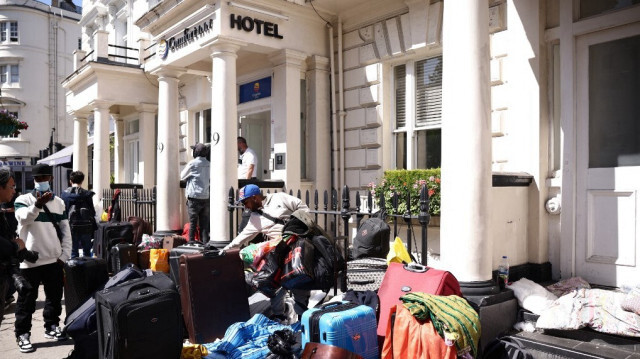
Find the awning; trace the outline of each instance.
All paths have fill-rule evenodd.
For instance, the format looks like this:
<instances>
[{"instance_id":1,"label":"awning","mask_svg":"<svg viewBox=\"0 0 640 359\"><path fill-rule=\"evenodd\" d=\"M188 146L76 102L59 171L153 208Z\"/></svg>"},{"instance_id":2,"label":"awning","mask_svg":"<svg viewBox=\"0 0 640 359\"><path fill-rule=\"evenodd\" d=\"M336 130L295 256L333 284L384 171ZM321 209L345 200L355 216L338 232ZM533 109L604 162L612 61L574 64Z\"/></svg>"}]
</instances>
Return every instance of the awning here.
<instances>
[{"instance_id":1,"label":"awning","mask_svg":"<svg viewBox=\"0 0 640 359\"><path fill-rule=\"evenodd\" d=\"M43 163L47 164L51 166L61 165L66 163L70 163L72 161L73 149L73 145L66 147L59 151L54 153L49 156L44 158L37 161L37 163ZM87 141L88 146L92 145L94 141L93 137L89 137Z\"/></svg>"}]
</instances>

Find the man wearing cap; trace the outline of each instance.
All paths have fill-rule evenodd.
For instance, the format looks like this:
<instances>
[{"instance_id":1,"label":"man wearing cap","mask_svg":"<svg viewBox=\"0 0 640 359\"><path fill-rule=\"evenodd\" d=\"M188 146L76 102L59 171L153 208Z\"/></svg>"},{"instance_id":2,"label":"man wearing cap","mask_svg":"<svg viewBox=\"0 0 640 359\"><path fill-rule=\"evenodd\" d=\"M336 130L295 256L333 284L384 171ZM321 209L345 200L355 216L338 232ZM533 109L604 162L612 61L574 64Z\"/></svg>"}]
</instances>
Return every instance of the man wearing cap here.
<instances>
[{"instance_id":1,"label":"man wearing cap","mask_svg":"<svg viewBox=\"0 0 640 359\"><path fill-rule=\"evenodd\" d=\"M264 234L268 240L281 238L285 221L289 219L292 213L298 210L309 211L308 206L299 199L284 192L279 192L263 196L259 187L252 183L240 189L237 203L242 203L246 209L251 210L251 215L247 224L242 231L225 249L240 248L249 242L260 233ZM272 316L282 320L286 315L284 301L286 291L282 287L271 301ZM300 316L306 309L309 297L309 291L303 290L291 290L295 301L294 310Z\"/></svg>"},{"instance_id":2,"label":"man wearing cap","mask_svg":"<svg viewBox=\"0 0 640 359\"><path fill-rule=\"evenodd\" d=\"M18 197L15 201L15 212L18 223L18 229L19 237L23 239L28 250L39 252L39 258L35 263L21 262L21 273L34 289L25 295L19 293L16 305L15 320L15 333L20 352L31 352L35 350L31 344L30 339L32 316L35 310L39 284L43 284L46 297L43 313L45 332L45 338L53 340L63 340L68 339L59 326L60 317L62 310L61 302L63 294L63 264L71 257L72 239L64 201L52 193L50 189L50 182L53 178L51 166L44 164L37 164L31 169L35 184L34 190Z\"/></svg>"},{"instance_id":3,"label":"man wearing cap","mask_svg":"<svg viewBox=\"0 0 640 359\"><path fill-rule=\"evenodd\" d=\"M192 147L194 159L189 162L181 172L181 180L186 181L185 195L187 199L187 206L189 218L189 241L193 241L198 227L200 228L200 240L204 243L209 242L209 220L210 206L209 201L210 173L209 148L202 143L198 143Z\"/></svg>"}]
</instances>

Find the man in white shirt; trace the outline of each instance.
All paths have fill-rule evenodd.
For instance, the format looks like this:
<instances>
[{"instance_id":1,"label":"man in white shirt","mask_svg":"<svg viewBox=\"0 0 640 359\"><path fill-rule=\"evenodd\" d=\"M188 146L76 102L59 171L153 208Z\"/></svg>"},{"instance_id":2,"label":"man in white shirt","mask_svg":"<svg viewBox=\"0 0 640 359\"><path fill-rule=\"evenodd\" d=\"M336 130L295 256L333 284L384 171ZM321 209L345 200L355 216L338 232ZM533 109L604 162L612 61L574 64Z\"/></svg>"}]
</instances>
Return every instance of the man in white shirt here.
<instances>
[{"instance_id":1,"label":"man in white shirt","mask_svg":"<svg viewBox=\"0 0 640 359\"><path fill-rule=\"evenodd\" d=\"M254 150L248 147L246 139L242 137L237 137L237 146L239 154L238 175L238 179L257 179L257 165L258 161L257 156Z\"/></svg>"}]
</instances>

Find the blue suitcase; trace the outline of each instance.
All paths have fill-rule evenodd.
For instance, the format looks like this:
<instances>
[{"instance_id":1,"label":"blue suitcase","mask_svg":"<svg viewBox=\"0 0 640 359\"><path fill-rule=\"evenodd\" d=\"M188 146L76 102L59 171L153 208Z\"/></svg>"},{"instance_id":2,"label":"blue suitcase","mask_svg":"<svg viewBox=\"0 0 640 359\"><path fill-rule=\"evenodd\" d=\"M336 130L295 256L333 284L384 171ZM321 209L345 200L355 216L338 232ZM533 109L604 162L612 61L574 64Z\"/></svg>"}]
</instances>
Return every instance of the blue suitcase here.
<instances>
[{"instance_id":1,"label":"blue suitcase","mask_svg":"<svg viewBox=\"0 0 640 359\"><path fill-rule=\"evenodd\" d=\"M374 310L370 307L349 302L341 302L337 303L328 303L318 308L313 308L304 312L302 316L302 347L311 342L331 345L339 347L360 355L365 359L374 358L379 358L376 316Z\"/></svg>"}]
</instances>

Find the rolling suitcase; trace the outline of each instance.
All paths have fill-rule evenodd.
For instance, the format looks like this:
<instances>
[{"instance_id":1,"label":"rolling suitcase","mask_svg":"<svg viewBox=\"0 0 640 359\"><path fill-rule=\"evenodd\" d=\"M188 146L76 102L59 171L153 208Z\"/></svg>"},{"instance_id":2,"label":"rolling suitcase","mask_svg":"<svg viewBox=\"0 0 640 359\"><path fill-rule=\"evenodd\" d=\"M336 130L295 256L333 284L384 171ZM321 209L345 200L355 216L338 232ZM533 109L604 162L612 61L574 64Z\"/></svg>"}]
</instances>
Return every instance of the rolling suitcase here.
<instances>
[{"instance_id":1,"label":"rolling suitcase","mask_svg":"<svg viewBox=\"0 0 640 359\"><path fill-rule=\"evenodd\" d=\"M95 297L98 328L99 350L100 358L109 359L180 358L182 349L182 325L180 299L173 282L164 273L158 273L147 277L131 280L108 289L97 292Z\"/></svg>"},{"instance_id":2,"label":"rolling suitcase","mask_svg":"<svg viewBox=\"0 0 640 359\"><path fill-rule=\"evenodd\" d=\"M431 268L416 263L406 264L392 262L389 266L382 281L378 294L380 303L380 310L379 323L377 332L379 337L384 337L386 332L391 308L397 304L401 304L400 297L410 292L421 292L438 295L457 295L462 297L460 286L456 278L450 272Z\"/></svg>"},{"instance_id":3,"label":"rolling suitcase","mask_svg":"<svg viewBox=\"0 0 640 359\"><path fill-rule=\"evenodd\" d=\"M93 249L95 257L105 259L109 263L111 263L110 257L111 253L110 251L113 246L120 243L129 243L133 244L133 227L131 223L127 222L106 222L98 224L98 229L95 231Z\"/></svg>"},{"instance_id":4,"label":"rolling suitcase","mask_svg":"<svg viewBox=\"0 0 640 359\"><path fill-rule=\"evenodd\" d=\"M202 252L204 249L204 244L195 240L184 245L171 249L169 255L169 265L170 271L169 275L176 285L177 289L180 290L179 269L179 259L182 254L189 254Z\"/></svg>"},{"instance_id":5,"label":"rolling suitcase","mask_svg":"<svg viewBox=\"0 0 640 359\"><path fill-rule=\"evenodd\" d=\"M138 266L142 269L149 269L150 267L150 250L148 249L146 250L142 250L138 251L137 255L138 257Z\"/></svg>"},{"instance_id":6,"label":"rolling suitcase","mask_svg":"<svg viewBox=\"0 0 640 359\"><path fill-rule=\"evenodd\" d=\"M112 247L110 251L111 265L111 272L116 273L120 271L125 265L130 263L138 265L138 256L137 251L135 246L129 243L119 243Z\"/></svg>"},{"instance_id":7,"label":"rolling suitcase","mask_svg":"<svg viewBox=\"0 0 640 359\"><path fill-rule=\"evenodd\" d=\"M365 359L379 358L378 339L376 335L376 315L373 309L367 306L348 302L326 303L319 308L313 308L304 312L301 319L302 327L302 346L312 342L331 345L350 351L361 356Z\"/></svg>"},{"instance_id":8,"label":"rolling suitcase","mask_svg":"<svg viewBox=\"0 0 640 359\"><path fill-rule=\"evenodd\" d=\"M65 280L64 289L65 306L67 317L79 307L98 290L102 288L109 278L107 264L104 259L88 257L79 257L68 260L64 265Z\"/></svg>"},{"instance_id":9,"label":"rolling suitcase","mask_svg":"<svg viewBox=\"0 0 640 359\"><path fill-rule=\"evenodd\" d=\"M356 291L367 291L365 290L377 291L380 287L383 278L388 266L386 260L381 258L362 258L360 259L352 260L347 262L347 288Z\"/></svg>"},{"instance_id":10,"label":"rolling suitcase","mask_svg":"<svg viewBox=\"0 0 640 359\"><path fill-rule=\"evenodd\" d=\"M330 345L309 342L305 346L300 359L362 359L362 357L345 349Z\"/></svg>"},{"instance_id":11,"label":"rolling suitcase","mask_svg":"<svg viewBox=\"0 0 640 359\"><path fill-rule=\"evenodd\" d=\"M180 295L182 302L183 315L190 342L196 344L203 344L213 342L217 339L224 337L225 332L232 323L247 321L250 317L248 298L245 287L244 274L244 267L237 250L226 251L212 250L206 250L202 252L182 255L179 260Z\"/></svg>"}]
</instances>

